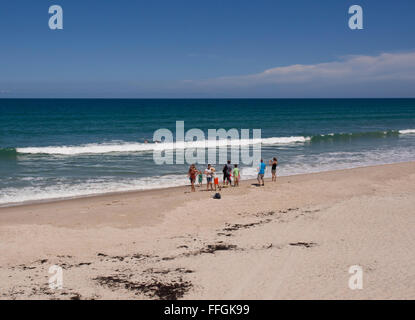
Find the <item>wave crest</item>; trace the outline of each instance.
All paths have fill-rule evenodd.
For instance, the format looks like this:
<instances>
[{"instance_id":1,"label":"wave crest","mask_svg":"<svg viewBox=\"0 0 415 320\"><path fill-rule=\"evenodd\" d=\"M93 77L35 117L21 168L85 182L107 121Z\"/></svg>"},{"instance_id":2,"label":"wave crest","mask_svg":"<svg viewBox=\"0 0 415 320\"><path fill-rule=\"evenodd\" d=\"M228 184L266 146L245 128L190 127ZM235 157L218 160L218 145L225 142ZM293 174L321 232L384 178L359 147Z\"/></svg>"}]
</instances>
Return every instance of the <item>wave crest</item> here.
<instances>
[{"instance_id":1,"label":"wave crest","mask_svg":"<svg viewBox=\"0 0 415 320\"><path fill-rule=\"evenodd\" d=\"M244 146L262 143L263 144L287 144L307 141L309 138L298 136L300 137L278 137L258 139L232 140L223 140L211 141L207 140L201 141L194 141L178 143L133 143L123 142L103 144L88 144L76 146L58 146L34 147L16 148L17 152L21 154L45 154L66 155L89 154L119 153L126 152L145 152L159 150L159 151L168 150L194 148L209 148L229 146Z\"/></svg>"},{"instance_id":2,"label":"wave crest","mask_svg":"<svg viewBox=\"0 0 415 320\"><path fill-rule=\"evenodd\" d=\"M401 134L399 130L390 130L386 131L380 131L366 132L344 133L334 133L322 135L316 135L311 137L311 143L316 142L333 141L348 141L356 139L367 138L381 138L397 136Z\"/></svg>"},{"instance_id":3,"label":"wave crest","mask_svg":"<svg viewBox=\"0 0 415 320\"><path fill-rule=\"evenodd\" d=\"M95 154L118 153L146 152L193 148L209 148L231 146L245 146L257 144L270 145L282 145L311 142L312 143L319 143L327 141L348 141L353 139L366 138L380 138L411 134L415 134L415 129L406 129L404 130L395 130L366 132L344 133L337 133L307 136L274 137L258 139L224 140L213 140L195 141L176 143L147 143L115 141L108 143L97 143L69 146L24 147L20 148L0 148L0 158L12 158L17 156L17 154L38 154L61 155Z\"/></svg>"}]
</instances>

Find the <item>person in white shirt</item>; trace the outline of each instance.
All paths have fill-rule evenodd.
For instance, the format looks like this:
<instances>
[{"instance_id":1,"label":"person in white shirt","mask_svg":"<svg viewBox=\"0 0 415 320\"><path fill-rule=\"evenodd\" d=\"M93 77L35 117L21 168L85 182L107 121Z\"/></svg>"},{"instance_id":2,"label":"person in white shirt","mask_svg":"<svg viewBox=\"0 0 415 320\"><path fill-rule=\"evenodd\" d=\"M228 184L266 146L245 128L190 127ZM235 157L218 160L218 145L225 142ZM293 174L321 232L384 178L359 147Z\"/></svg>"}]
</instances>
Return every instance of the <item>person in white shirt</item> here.
<instances>
[{"instance_id":1,"label":"person in white shirt","mask_svg":"<svg viewBox=\"0 0 415 320\"><path fill-rule=\"evenodd\" d=\"M212 186L213 176L213 172L212 168L210 164L208 164L208 166L205 171L204 173L205 173L207 180L207 190L209 190L209 185L210 187L210 189L213 190L213 184Z\"/></svg>"}]
</instances>

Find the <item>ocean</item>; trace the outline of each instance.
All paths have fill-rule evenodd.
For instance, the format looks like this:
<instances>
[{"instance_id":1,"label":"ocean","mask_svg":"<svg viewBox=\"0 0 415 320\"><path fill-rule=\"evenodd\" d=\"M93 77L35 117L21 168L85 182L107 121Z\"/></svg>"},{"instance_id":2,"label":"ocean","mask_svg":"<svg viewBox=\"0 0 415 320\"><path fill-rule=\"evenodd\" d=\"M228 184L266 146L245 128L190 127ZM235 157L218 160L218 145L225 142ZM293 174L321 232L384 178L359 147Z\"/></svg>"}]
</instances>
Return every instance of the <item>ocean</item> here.
<instances>
[{"instance_id":1,"label":"ocean","mask_svg":"<svg viewBox=\"0 0 415 320\"><path fill-rule=\"evenodd\" d=\"M149 189L184 185L188 184L187 164L172 164L156 165L153 159L153 149L160 146L151 140L156 129L166 128L175 133L176 121L184 121L185 131L195 127L207 134L208 129L262 129L262 157L267 161L275 156L279 159L278 175L282 176L415 160L415 99L0 99L0 205L4 206L29 201L75 197L112 192ZM256 166L245 166L241 163L242 179L256 178ZM221 171L221 164L216 164L217 170ZM198 165L201 170L206 165Z\"/></svg>"}]
</instances>

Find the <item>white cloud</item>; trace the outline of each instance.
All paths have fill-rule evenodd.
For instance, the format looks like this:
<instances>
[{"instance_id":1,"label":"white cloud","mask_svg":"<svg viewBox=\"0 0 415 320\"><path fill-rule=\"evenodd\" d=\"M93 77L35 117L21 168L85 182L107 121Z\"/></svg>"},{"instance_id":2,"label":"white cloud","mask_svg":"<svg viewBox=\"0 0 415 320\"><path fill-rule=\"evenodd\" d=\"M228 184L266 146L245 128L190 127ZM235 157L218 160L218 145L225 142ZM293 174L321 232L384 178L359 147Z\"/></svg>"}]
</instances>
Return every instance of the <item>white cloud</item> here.
<instances>
[{"instance_id":1,"label":"white cloud","mask_svg":"<svg viewBox=\"0 0 415 320\"><path fill-rule=\"evenodd\" d=\"M415 52L409 52L407 53L383 53L376 56L358 55L345 57L340 60L336 61L308 65L298 64L268 69L262 72L248 75L223 77L192 82L199 86L243 87L279 84L305 84L309 83L314 84L348 84L389 80L406 81L415 81Z\"/></svg>"}]
</instances>

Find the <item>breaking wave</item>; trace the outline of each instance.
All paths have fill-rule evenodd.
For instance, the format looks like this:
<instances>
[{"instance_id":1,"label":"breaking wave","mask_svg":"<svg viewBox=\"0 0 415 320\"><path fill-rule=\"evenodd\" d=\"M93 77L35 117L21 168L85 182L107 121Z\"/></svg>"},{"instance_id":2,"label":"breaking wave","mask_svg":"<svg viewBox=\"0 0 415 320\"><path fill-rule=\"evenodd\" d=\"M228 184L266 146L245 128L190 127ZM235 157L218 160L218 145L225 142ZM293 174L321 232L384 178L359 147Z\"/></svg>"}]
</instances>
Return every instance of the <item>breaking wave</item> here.
<instances>
[{"instance_id":1,"label":"breaking wave","mask_svg":"<svg viewBox=\"0 0 415 320\"><path fill-rule=\"evenodd\" d=\"M194 148L206 148L237 145L241 146L248 145L259 144L259 143L271 145L301 143L310 139L306 137L299 136L297 137L276 137L259 139L223 140L211 141L207 140L201 141L194 141L178 143L149 143L119 142L100 144L88 144L76 146L58 146L36 147L32 147L16 148L17 153L22 154L47 154L66 155L89 154L119 153L124 152L147 152L157 150L168 150Z\"/></svg>"},{"instance_id":2,"label":"breaking wave","mask_svg":"<svg viewBox=\"0 0 415 320\"><path fill-rule=\"evenodd\" d=\"M261 143L263 145L287 145L301 143L321 143L327 141L347 141L364 138L383 138L411 134L415 134L415 129L407 129L403 130L395 130L366 132L344 133L336 133L305 136L274 137L258 139L222 140L210 141L210 140L173 143L174 142L146 143L117 141L106 143L95 143L79 145L63 146L30 147L12 148L0 148L0 158L13 158L20 154L31 154L64 155L95 154L118 153L145 152L193 148L208 148L228 146L247 146Z\"/></svg>"}]
</instances>

